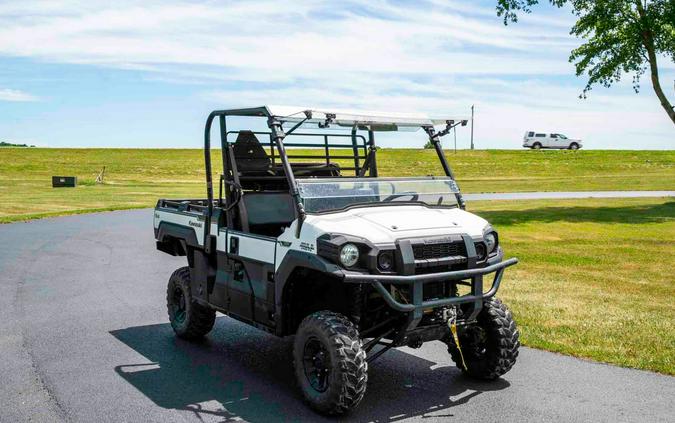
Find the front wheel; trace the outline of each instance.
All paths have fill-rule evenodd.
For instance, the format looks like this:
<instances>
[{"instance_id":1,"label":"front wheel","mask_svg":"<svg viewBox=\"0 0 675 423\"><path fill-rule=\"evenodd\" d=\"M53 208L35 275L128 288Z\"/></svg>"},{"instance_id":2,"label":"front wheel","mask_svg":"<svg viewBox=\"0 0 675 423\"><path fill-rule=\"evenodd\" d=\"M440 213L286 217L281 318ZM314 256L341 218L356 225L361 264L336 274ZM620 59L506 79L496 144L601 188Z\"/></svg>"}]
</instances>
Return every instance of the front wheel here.
<instances>
[{"instance_id":1,"label":"front wheel","mask_svg":"<svg viewBox=\"0 0 675 423\"><path fill-rule=\"evenodd\" d=\"M532 147L533 149L538 150L542 148L542 145L541 144L537 142L538 143L534 143Z\"/></svg>"},{"instance_id":2,"label":"front wheel","mask_svg":"<svg viewBox=\"0 0 675 423\"><path fill-rule=\"evenodd\" d=\"M569 147L570 150L578 150L579 146L577 143L571 143Z\"/></svg>"},{"instance_id":3,"label":"front wheel","mask_svg":"<svg viewBox=\"0 0 675 423\"><path fill-rule=\"evenodd\" d=\"M519 339L519 332L510 310L498 298L492 298L485 301L475 324L464 327L458 335L466 369L462 364L462 358L453 340L449 338L445 340L450 354L453 360L464 373L477 379L486 380L494 380L506 373L512 368L516 361L520 344Z\"/></svg>"},{"instance_id":4,"label":"front wheel","mask_svg":"<svg viewBox=\"0 0 675 423\"><path fill-rule=\"evenodd\" d=\"M202 337L208 333L213 328L215 321L215 311L208 307L201 305L192 299L190 287L190 273L188 267L184 267L176 270L170 277L167 289L167 309L171 325L177 336L186 339L197 339Z\"/></svg>"},{"instance_id":5,"label":"front wheel","mask_svg":"<svg viewBox=\"0 0 675 423\"><path fill-rule=\"evenodd\" d=\"M322 413L335 415L345 413L358 405L364 396L367 383L367 370L366 353L363 349L361 340L357 330L351 322L343 315L328 311L320 311L307 316L299 326L294 343L293 354L296 377L305 399L311 407Z\"/></svg>"}]
</instances>

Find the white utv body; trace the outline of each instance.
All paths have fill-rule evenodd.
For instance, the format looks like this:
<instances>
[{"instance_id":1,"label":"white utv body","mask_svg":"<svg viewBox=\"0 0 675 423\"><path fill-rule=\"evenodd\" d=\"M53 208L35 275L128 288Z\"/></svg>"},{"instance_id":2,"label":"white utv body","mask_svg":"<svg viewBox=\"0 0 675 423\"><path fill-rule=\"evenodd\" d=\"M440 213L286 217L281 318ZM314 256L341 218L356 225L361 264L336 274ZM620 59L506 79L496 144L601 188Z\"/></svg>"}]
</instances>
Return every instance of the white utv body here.
<instances>
[{"instance_id":1,"label":"white utv body","mask_svg":"<svg viewBox=\"0 0 675 423\"><path fill-rule=\"evenodd\" d=\"M417 348L429 341L445 341L451 358L465 374L491 381L506 373L514 365L519 348L518 331L509 310L495 296L506 268L518 262L515 258L504 260L497 234L487 221L468 212L438 140L457 125L466 125L466 120L454 118L432 119L425 116L264 106L255 108L215 111L208 117L205 133L205 153L207 200L159 200L153 217L157 249L170 254L187 256L188 266L174 271L167 288L167 308L172 327L178 336L194 340L207 334L214 324L217 311L279 336L294 335L294 366L299 385L308 404L321 413L341 414L357 406L365 394L368 364L392 347L405 346ZM375 132L423 129L435 147L444 175L437 177L378 177ZM211 155L211 131L215 120L219 125L223 167L216 198L213 193ZM269 131L229 130L228 117L265 118Z\"/></svg>"}]
</instances>

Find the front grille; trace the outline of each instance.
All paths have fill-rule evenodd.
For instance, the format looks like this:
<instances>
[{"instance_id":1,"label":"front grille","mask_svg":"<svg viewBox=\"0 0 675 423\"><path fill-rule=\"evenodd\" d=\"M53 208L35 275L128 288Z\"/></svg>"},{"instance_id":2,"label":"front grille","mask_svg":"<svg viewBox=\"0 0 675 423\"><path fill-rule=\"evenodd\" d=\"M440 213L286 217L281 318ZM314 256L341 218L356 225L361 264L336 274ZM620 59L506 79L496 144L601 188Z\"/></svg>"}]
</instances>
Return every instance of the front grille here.
<instances>
[{"instance_id":1,"label":"front grille","mask_svg":"<svg viewBox=\"0 0 675 423\"><path fill-rule=\"evenodd\" d=\"M424 260L442 258L453 256L462 256L466 257L466 248L464 242L455 242L451 243L425 244L412 245L412 247L415 260Z\"/></svg>"}]
</instances>

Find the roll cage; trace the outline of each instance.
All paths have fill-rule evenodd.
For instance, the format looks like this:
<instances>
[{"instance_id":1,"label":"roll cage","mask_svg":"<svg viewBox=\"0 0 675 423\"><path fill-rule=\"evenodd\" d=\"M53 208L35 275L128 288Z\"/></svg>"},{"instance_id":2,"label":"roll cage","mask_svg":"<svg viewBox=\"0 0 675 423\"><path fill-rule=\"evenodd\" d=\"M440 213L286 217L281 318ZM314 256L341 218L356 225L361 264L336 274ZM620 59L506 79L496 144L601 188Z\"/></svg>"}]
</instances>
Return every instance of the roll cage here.
<instances>
[{"instance_id":1,"label":"roll cage","mask_svg":"<svg viewBox=\"0 0 675 423\"><path fill-rule=\"evenodd\" d=\"M437 154L446 176L454 179L454 174L443 152L440 139L458 125L466 126L467 120L454 118L433 119L419 114L400 115L373 112L331 111L273 106L262 106L253 108L218 110L211 112L206 121L204 137L204 151L207 191L207 212L205 218L204 245L208 253L214 248L211 232L211 221L214 215L214 200L211 151L211 134L214 121L218 118L223 169L219 184L218 206L224 210L228 227L233 223L233 210L239 206L239 214L247 212L240 201L244 188L264 192L289 192L298 223L296 236L300 234L302 223L306 215L296 181L297 177L347 177L341 171L354 171L350 178L372 178L378 176L375 137L375 132L409 129L425 131ZM269 131L227 131L228 117L254 117L265 118ZM285 147L303 147L317 150L318 154L289 154ZM313 138L313 142L284 142L290 134L296 137ZM295 132L306 124L316 125L317 132ZM351 134L332 133L331 127L351 129ZM461 209L465 209L465 204L460 191L454 194ZM335 160L349 160L354 166L340 167ZM233 143L227 139L236 134L238 139ZM306 163L307 159L317 159L321 162ZM444 125L444 129L438 131L434 128L439 125ZM263 142L258 140L259 136L268 138ZM333 154L335 149L341 149L340 154ZM366 131L367 137L363 135L358 131ZM289 159L301 159L292 163ZM291 126L286 131L284 125ZM345 155L344 150L352 151Z\"/></svg>"}]
</instances>

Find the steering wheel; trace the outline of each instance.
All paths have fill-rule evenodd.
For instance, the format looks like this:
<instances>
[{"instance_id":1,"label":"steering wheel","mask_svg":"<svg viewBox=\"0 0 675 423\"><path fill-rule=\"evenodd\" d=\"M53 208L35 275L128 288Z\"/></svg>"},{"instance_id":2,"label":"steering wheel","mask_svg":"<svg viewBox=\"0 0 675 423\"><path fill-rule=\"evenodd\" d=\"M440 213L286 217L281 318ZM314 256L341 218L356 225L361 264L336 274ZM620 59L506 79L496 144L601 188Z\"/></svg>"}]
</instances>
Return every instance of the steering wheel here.
<instances>
[{"instance_id":1,"label":"steering wheel","mask_svg":"<svg viewBox=\"0 0 675 423\"><path fill-rule=\"evenodd\" d=\"M382 202L390 202L397 198L403 197L406 196L411 196L411 201L418 201L419 197L419 194L412 192L401 192L403 193L398 193L389 195L389 196L382 200Z\"/></svg>"}]
</instances>

